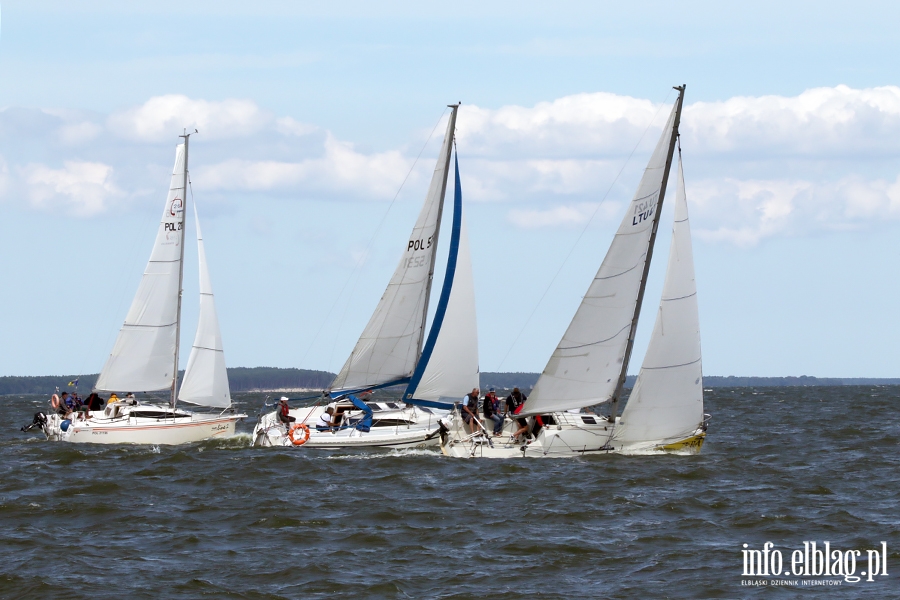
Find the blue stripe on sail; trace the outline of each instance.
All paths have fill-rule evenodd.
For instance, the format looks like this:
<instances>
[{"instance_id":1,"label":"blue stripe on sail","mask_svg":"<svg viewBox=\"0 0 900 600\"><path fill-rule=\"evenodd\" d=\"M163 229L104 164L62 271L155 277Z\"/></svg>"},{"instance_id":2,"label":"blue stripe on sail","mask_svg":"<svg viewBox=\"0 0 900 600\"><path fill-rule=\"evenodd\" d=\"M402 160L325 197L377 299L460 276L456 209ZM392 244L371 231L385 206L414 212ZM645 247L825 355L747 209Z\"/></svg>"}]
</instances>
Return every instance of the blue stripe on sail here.
<instances>
[{"instance_id":1,"label":"blue stripe on sail","mask_svg":"<svg viewBox=\"0 0 900 600\"><path fill-rule=\"evenodd\" d=\"M441 293L430 332L421 356L412 376L403 398L406 403L426 406L433 406L428 401L415 399L414 395L430 359L440 332L447 308L455 274L459 249L462 219L462 204L461 189L457 155L455 159L455 176L454 209L447 267ZM437 403L437 408L443 408L445 403Z\"/></svg>"},{"instance_id":2,"label":"blue stripe on sail","mask_svg":"<svg viewBox=\"0 0 900 600\"><path fill-rule=\"evenodd\" d=\"M450 410L454 408L454 403L440 402L438 401L424 400L412 398L404 401L408 404L412 404L425 407L434 408L442 410Z\"/></svg>"},{"instance_id":3,"label":"blue stripe on sail","mask_svg":"<svg viewBox=\"0 0 900 600\"><path fill-rule=\"evenodd\" d=\"M350 389L343 389L329 392L329 395L333 398L344 396L370 390L375 390L407 383L410 381L410 377L403 377L398 379L375 385Z\"/></svg>"}]
</instances>

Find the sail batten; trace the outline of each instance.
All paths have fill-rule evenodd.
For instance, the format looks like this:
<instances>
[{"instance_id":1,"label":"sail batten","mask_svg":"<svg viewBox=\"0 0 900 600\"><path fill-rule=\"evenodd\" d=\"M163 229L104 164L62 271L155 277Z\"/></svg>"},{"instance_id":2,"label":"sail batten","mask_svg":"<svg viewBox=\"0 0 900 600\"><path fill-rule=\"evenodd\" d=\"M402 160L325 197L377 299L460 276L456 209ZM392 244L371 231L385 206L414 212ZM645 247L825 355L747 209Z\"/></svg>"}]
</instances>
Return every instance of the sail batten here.
<instances>
[{"instance_id":1,"label":"sail batten","mask_svg":"<svg viewBox=\"0 0 900 600\"><path fill-rule=\"evenodd\" d=\"M383 295L353 350L329 388L333 392L366 388L387 382L411 377L422 351L428 302L433 275L434 263L447 180L458 106L453 106L445 136L424 204L396 269Z\"/></svg>"},{"instance_id":2,"label":"sail batten","mask_svg":"<svg viewBox=\"0 0 900 600\"><path fill-rule=\"evenodd\" d=\"M138 391L156 391L171 388L175 376L174 369L178 323L178 307L184 235L184 194L185 144L176 146L176 157L165 207L152 251L137 291L112 350L98 378L95 390L109 392Z\"/></svg>"},{"instance_id":3,"label":"sail batten","mask_svg":"<svg viewBox=\"0 0 900 600\"><path fill-rule=\"evenodd\" d=\"M536 414L581 408L602 403L616 398L623 384L644 289L667 176L674 149L682 96L679 95L633 197L602 263L570 324L539 378L521 414Z\"/></svg>"}]
</instances>

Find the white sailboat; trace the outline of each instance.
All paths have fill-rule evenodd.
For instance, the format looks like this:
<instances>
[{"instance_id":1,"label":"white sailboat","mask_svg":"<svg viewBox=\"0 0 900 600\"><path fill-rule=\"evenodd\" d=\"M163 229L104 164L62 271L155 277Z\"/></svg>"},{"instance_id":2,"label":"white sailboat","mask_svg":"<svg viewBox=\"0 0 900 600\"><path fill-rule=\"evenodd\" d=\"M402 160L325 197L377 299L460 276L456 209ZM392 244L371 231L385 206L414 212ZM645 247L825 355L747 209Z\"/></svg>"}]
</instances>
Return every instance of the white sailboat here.
<instances>
[{"instance_id":1,"label":"white sailboat","mask_svg":"<svg viewBox=\"0 0 900 600\"><path fill-rule=\"evenodd\" d=\"M451 105L452 111L427 196L409 240L405 242L399 263L381 299L350 355L321 400L313 406L290 409L288 415L296 420L289 426L281 421L278 410L260 416L254 432L254 444L262 446L301 446L325 448L368 447L411 447L437 444L438 423L457 400L479 385L479 375L473 274L464 217L457 159L455 165L455 187L447 269L427 340L425 330L455 128L458 105ZM405 390L396 402L370 402L356 395L365 391L404 385ZM333 427L317 426L329 406L338 416Z\"/></svg>"},{"instance_id":2,"label":"white sailboat","mask_svg":"<svg viewBox=\"0 0 900 600\"><path fill-rule=\"evenodd\" d=\"M225 366L224 355L199 222L197 227L200 279L200 315L197 332L182 385L178 392L178 372L184 251L184 220L188 171L188 146L190 134L184 134L184 143L177 146L175 165L162 219L148 264L123 326L95 385L94 392L116 393L120 398L84 419L50 413L42 427L49 440L75 442L154 444L178 444L234 435L236 421L247 416L233 411ZM126 392L151 392L170 390L170 402L148 403L126 396ZM222 410L217 413L196 413L176 408L176 400Z\"/></svg>"},{"instance_id":3,"label":"white sailboat","mask_svg":"<svg viewBox=\"0 0 900 600\"><path fill-rule=\"evenodd\" d=\"M657 146L605 258L574 317L517 418L527 419L531 434L520 440L508 435L520 427L514 420L506 426L504 437L490 439L482 431L466 432L457 412L444 420L441 447L445 454L457 457L576 456L588 453L699 452L706 434L706 423L703 408L699 322L687 206L679 154L674 230L664 290L651 340L637 381L621 417L616 409L623 390L673 156L676 147L684 89L683 85ZM584 410L589 406L608 405L607 417Z\"/></svg>"}]
</instances>

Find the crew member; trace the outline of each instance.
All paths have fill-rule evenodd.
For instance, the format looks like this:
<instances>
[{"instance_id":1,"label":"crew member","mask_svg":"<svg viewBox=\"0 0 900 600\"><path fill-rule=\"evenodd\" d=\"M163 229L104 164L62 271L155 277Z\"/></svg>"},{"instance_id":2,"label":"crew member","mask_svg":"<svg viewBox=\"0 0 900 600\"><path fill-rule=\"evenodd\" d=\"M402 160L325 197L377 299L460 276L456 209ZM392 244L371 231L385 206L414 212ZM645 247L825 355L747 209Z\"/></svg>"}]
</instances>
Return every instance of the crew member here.
<instances>
[{"instance_id":1,"label":"crew member","mask_svg":"<svg viewBox=\"0 0 900 600\"><path fill-rule=\"evenodd\" d=\"M278 416L279 421L284 424L288 431L290 431L291 423L296 421L296 417L290 416L289 411L288 398L283 396L279 399Z\"/></svg>"}]
</instances>

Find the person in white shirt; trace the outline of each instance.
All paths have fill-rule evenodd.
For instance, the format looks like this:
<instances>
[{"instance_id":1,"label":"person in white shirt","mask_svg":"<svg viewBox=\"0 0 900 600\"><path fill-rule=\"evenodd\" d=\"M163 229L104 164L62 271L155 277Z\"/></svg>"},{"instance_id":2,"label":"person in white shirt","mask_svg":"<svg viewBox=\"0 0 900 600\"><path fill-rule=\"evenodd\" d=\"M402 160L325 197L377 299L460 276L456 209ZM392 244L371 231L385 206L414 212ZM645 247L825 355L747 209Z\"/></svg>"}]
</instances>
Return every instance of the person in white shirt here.
<instances>
[{"instance_id":1,"label":"person in white shirt","mask_svg":"<svg viewBox=\"0 0 900 600\"><path fill-rule=\"evenodd\" d=\"M320 416L316 425L316 431L333 431L337 424L333 420L334 408L329 406Z\"/></svg>"}]
</instances>

